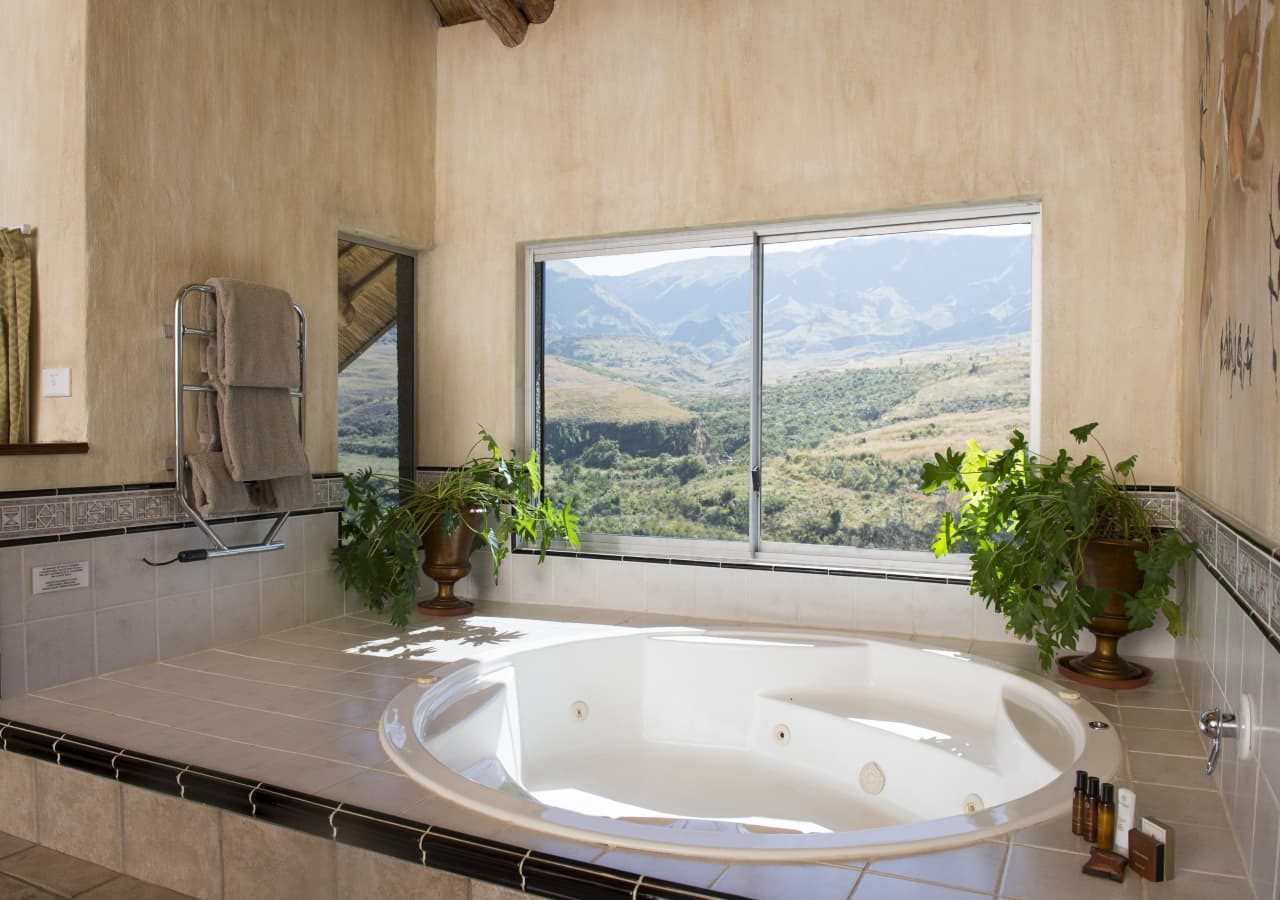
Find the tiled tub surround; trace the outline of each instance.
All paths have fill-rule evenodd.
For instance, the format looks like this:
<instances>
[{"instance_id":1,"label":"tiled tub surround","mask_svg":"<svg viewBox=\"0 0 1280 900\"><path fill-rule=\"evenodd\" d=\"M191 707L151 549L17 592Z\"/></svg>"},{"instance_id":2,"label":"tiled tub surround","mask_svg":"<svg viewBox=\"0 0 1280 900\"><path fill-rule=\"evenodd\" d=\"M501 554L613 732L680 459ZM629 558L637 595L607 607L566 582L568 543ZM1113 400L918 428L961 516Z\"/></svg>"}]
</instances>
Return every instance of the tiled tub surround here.
<instances>
[{"instance_id":1,"label":"tiled tub surround","mask_svg":"<svg viewBox=\"0 0 1280 900\"><path fill-rule=\"evenodd\" d=\"M1280 557L1270 545L1225 518L1199 499L1185 494L1180 503L1180 529L1201 546L1184 576L1184 615L1189 632L1177 642L1177 665L1195 711L1215 706L1236 713L1242 693L1250 696L1254 721L1253 760L1237 761L1235 742L1225 742L1222 764L1213 778L1226 796L1228 817L1241 841L1246 867L1259 899L1276 897L1280 878L1280 636Z\"/></svg>"},{"instance_id":2,"label":"tiled tub surround","mask_svg":"<svg viewBox=\"0 0 1280 900\"><path fill-rule=\"evenodd\" d=\"M343 591L331 569L329 553L337 538L337 512L319 510L293 514L280 533L287 546L280 551L153 567L141 561L170 559L181 549L208 546L202 533L177 522L88 539L73 531L53 540L0 547L0 696L12 696L97 674L175 656L340 614L343 610ZM34 566L75 561L90 561L90 588L32 594L31 571ZM216 529L223 539L234 544L259 540L267 522L255 520L219 524Z\"/></svg>"},{"instance_id":3,"label":"tiled tub surround","mask_svg":"<svg viewBox=\"0 0 1280 900\"><path fill-rule=\"evenodd\" d=\"M194 871L225 879L226 897L244 895L246 871L331 872L361 848L400 857L404 866L386 865L387 878L422 872L421 842L433 851L426 861L460 874L558 896L680 896L650 890L651 879L734 895L789 898L1034 897L1248 898L1253 896L1216 784L1201 775L1204 750L1172 660L1149 659L1157 681L1135 692L1086 691L1116 726L1128 750L1118 781L1138 791L1140 811L1166 818L1178 827L1181 869L1176 882L1151 885L1131 875L1122 886L1080 875L1085 848L1062 819L958 851L838 865L728 865L675 859L543 838L472 815L422 793L384 758L373 728L385 699L443 662L504 652L550 628L627 627L688 622L675 617L574 608L493 605L466 622L420 624L401 637L366 613L341 617L0 701L0 717L38 725L52 734L32 735L6 728L0 774L0 829L18 833L8 820L91 791L108 810L96 819L100 827L52 837L58 849L97 859L121 857L130 875L130 805L151 801L155 823L140 839L176 849L135 858L180 860L171 876L150 869L137 875L195 895L216 896L210 888L196 889ZM1027 647L957 639L931 641L1022 666L1034 665ZM192 800L210 804L186 814L207 836L222 828L222 854L177 826ZM102 773L67 772L77 786L41 801L38 793L60 773L77 767ZM634 876L585 875L573 866L645 875L638 888ZM103 750L58 738L64 730L107 746ZM367 872L382 871L380 859L356 855ZM155 765L140 754L181 762L177 766ZM476 881L472 897L497 896ZM51 815L51 821L74 822L77 816Z\"/></svg>"}]
</instances>

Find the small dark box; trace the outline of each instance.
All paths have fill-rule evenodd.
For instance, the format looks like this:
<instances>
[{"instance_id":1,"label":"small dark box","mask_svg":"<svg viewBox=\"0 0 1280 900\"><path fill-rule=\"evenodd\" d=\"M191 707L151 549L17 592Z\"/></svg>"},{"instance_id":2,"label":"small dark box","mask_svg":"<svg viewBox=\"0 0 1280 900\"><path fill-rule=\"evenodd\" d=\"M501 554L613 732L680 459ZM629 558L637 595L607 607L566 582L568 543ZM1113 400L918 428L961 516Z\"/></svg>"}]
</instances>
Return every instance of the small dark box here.
<instances>
[{"instance_id":1,"label":"small dark box","mask_svg":"<svg viewBox=\"0 0 1280 900\"><path fill-rule=\"evenodd\" d=\"M1099 877L1103 877L1118 882L1123 882L1125 876L1126 860L1123 856L1113 852L1099 849L1094 847L1088 860L1082 869L1083 873Z\"/></svg>"},{"instance_id":2,"label":"small dark box","mask_svg":"<svg viewBox=\"0 0 1280 900\"><path fill-rule=\"evenodd\" d=\"M1129 864L1132 869L1145 879L1156 882L1165 881L1165 845L1149 835L1134 827L1129 833Z\"/></svg>"}]
</instances>

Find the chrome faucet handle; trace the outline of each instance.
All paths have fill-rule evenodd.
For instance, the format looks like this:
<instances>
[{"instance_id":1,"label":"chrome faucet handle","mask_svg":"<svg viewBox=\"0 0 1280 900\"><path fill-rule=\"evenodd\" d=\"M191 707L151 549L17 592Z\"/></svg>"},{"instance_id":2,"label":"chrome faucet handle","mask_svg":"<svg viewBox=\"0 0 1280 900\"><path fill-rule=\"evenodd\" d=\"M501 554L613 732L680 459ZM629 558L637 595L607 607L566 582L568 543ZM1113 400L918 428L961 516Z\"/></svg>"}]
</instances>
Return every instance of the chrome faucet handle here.
<instances>
[{"instance_id":1,"label":"chrome faucet handle","mask_svg":"<svg viewBox=\"0 0 1280 900\"><path fill-rule=\"evenodd\" d=\"M1201 713L1198 720L1199 730L1211 739L1211 743L1209 755L1205 770L1205 775L1212 775L1215 771L1220 760L1222 739L1226 737L1236 737L1238 728L1235 715L1230 713L1223 713L1220 708L1215 707Z\"/></svg>"}]
</instances>

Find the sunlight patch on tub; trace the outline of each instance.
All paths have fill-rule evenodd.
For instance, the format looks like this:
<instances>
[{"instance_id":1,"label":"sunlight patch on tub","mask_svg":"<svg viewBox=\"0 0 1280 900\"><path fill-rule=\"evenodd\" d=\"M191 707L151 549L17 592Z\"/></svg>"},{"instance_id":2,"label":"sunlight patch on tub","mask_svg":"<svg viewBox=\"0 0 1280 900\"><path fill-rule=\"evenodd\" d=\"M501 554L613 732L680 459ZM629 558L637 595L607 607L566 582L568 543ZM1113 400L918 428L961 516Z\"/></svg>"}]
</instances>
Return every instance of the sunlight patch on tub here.
<instances>
[{"instance_id":1,"label":"sunlight patch on tub","mask_svg":"<svg viewBox=\"0 0 1280 900\"><path fill-rule=\"evenodd\" d=\"M529 792L533 798L544 805L563 809L582 814L691 830L757 830L775 833L832 833L830 829L812 822L755 816L714 818L681 815L653 810L626 803L576 788L557 788Z\"/></svg>"},{"instance_id":2,"label":"sunlight patch on tub","mask_svg":"<svg viewBox=\"0 0 1280 900\"><path fill-rule=\"evenodd\" d=\"M889 732L911 740L922 741L946 741L952 739L951 735L910 723L906 722L854 717L848 717L850 721L870 727Z\"/></svg>"},{"instance_id":3,"label":"sunlight patch on tub","mask_svg":"<svg viewBox=\"0 0 1280 900\"><path fill-rule=\"evenodd\" d=\"M702 635L696 634L688 635L667 635L656 637L655 640L674 642L743 646L777 646L811 648L816 647L815 643L795 640L781 639L777 640L756 638L740 638L709 634Z\"/></svg>"}]
</instances>

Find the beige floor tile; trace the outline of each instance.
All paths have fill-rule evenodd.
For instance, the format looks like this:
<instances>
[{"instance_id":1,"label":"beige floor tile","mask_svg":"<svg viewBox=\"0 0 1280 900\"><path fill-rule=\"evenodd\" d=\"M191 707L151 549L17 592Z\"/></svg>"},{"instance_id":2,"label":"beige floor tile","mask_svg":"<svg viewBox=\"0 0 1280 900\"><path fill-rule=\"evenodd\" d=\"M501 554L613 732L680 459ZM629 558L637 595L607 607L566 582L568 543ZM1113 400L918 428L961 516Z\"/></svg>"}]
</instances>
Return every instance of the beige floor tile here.
<instances>
[{"instance_id":1,"label":"beige floor tile","mask_svg":"<svg viewBox=\"0 0 1280 900\"><path fill-rule=\"evenodd\" d=\"M1196 719L1189 710L1154 709L1139 707L1121 707L1119 721L1121 725L1143 728L1171 730L1184 732L1193 731L1196 727Z\"/></svg>"},{"instance_id":2,"label":"beige floor tile","mask_svg":"<svg viewBox=\"0 0 1280 900\"><path fill-rule=\"evenodd\" d=\"M320 721L346 725L366 729L375 729L386 705L385 701L369 698L344 696L326 705L317 707L306 712L307 717Z\"/></svg>"},{"instance_id":3,"label":"beige floor tile","mask_svg":"<svg viewBox=\"0 0 1280 900\"><path fill-rule=\"evenodd\" d=\"M1133 787L1137 796L1138 815L1151 815L1175 825L1184 824L1198 825L1224 829L1229 827L1221 794L1217 791L1203 790L1144 784Z\"/></svg>"},{"instance_id":4,"label":"beige floor tile","mask_svg":"<svg viewBox=\"0 0 1280 900\"><path fill-rule=\"evenodd\" d=\"M253 748L244 757L234 773L280 787L316 794L322 794L335 785L348 780L365 771L359 767L329 759L262 748Z\"/></svg>"},{"instance_id":5,"label":"beige floor tile","mask_svg":"<svg viewBox=\"0 0 1280 900\"><path fill-rule=\"evenodd\" d=\"M59 900L58 896L0 873L0 898L7 900Z\"/></svg>"},{"instance_id":6,"label":"beige floor tile","mask_svg":"<svg viewBox=\"0 0 1280 900\"><path fill-rule=\"evenodd\" d=\"M1190 731L1179 732L1132 727L1122 724L1117 727L1117 733L1130 751L1186 756L1202 759L1207 758L1207 751L1198 734Z\"/></svg>"},{"instance_id":7,"label":"beige floor tile","mask_svg":"<svg viewBox=\"0 0 1280 900\"><path fill-rule=\"evenodd\" d=\"M356 805L375 811L416 819L414 814L423 802L425 790L405 776L381 772L365 771L348 780L332 786L325 791L325 798Z\"/></svg>"},{"instance_id":8,"label":"beige floor tile","mask_svg":"<svg viewBox=\"0 0 1280 900\"><path fill-rule=\"evenodd\" d=\"M1214 784L1213 779L1204 773L1204 761L1195 757L1184 757L1153 754L1132 751L1127 754L1130 774L1134 782L1202 789L1212 789Z\"/></svg>"},{"instance_id":9,"label":"beige floor tile","mask_svg":"<svg viewBox=\"0 0 1280 900\"><path fill-rule=\"evenodd\" d=\"M1245 873L1243 861L1233 833L1229 830L1187 825L1177 827L1176 850L1176 861L1180 871L1191 870L1243 877Z\"/></svg>"},{"instance_id":10,"label":"beige floor tile","mask_svg":"<svg viewBox=\"0 0 1280 900\"><path fill-rule=\"evenodd\" d=\"M1083 875L1081 870L1087 859L1087 855L1014 845L1011 850L1000 892L1000 897L1030 900L1080 900L1083 896L1093 900L1109 900L1113 898L1142 898L1141 880L1130 873L1122 884Z\"/></svg>"},{"instance_id":11,"label":"beige floor tile","mask_svg":"<svg viewBox=\"0 0 1280 900\"><path fill-rule=\"evenodd\" d=\"M1245 878L1233 878L1215 874L1209 875L1180 870L1171 881L1148 884L1148 896L1154 900L1255 900L1253 889Z\"/></svg>"},{"instance_id":12,"label":"beige floor tile","mask_svg":"<svg viewBox=\"0 0 1280 900\"><path fill-rule=\"evenodd\" d=\"M1181 709L1190 710L1190 705L1185 694L1181 689L1172 690L1146 687L1130 690L1114 691L1118 704L1123 707L1135 707L1169 709Z\"/></svg>"},{"instance_id":13,"label":"beige floor tile","mask_svg":"<svg viewBox=\"0 0 1280 900\"><path fill-rule=\"evenodd\" d=\"M907 857L870 861L869 871L989 893L997 888L1008 847L1002 843L981 843L971 847Z\"/></svg>"},{"instance_id":14,"label":"beige floor tile","mask_svg":"<svg viewBox=\"0 0 1280 900\"><path fill-rule=\"evenodd\" d=\"M188 896L154 884L147 883L125 875L121 875L85 893L78 895L77 900L180 900Z\"/></svg>"},{"instance_id":15,"label":"beige floor tile","mask_svg":"<svg viewBox=\"0 0 1280 900\"><path fill-rule=\"evenodd\" d=\"M527 900L528 894L503 887L479 881L472 880L470 884L471 900Z\"/></svg>"},{"instance_id":16,"label":"beige floor tile","mask_svg":"<svg viewBox=\"0 0 1280 900\"><path fill-rule=\"evenodd\" d=\"M27 849L34 845L31 842L7 833L0 832L0 858L6 857Z\"/></svg>"},{"instance_id":17,"label":"beige floor tile","mask_svg":"<svg viewBox=\"0 0 1280 900\"><path fill-rule=\"evenodd\" d=\"M338 671L349 671L359 667L362 663L360 657L326 649L294 644L259 637L225 646L221 650L250 659L259 659Z\"/></svg>"},{"instance_id":18,"label":"beige floor tile","mask_svg":"<svg viewBox=\"0 0 1280 900\"><path fill-rule=\"evenodd\" d=\"M64 896L75 896L115 878L117 873L112 870L43 846L34 846L26 850L0 860L0 871L42 888Z\"/></svg>"},{"instance_id":19,"label":"beige floor tile","mask_svg":"<svg viewBox=\"0 0 1280 900\"><path fill-rule=\"evenodd\" d=\"M860 869L817 865L766 865L736 864L729 867L711 887L715 890L757 900L773 900L777 898L803 897L807 900L847 900L860 876Z\"/></svg>"},{"instance_id":20,"label":"beige floor tile","mask_svg":"<svg viewBox=\"0 0 1280 900\"><path fill-rule=\"evenodd\" d=\"M908 880L868 872L861 878L853 895L854 900L973 900L977 897L988 896L991 894L980 894L960 889L943 887L935 884Z\"/></svg>"},{"instance_id":21,"label":"beige floor tile","mask_svg":"<svg viewBox=\"0 0 1280 900\"><path fill-rule=\"evenodd\" d=\"M1072 833L1070 829L1071 825L1069 817L1057 817L1047 822L1014 832L1013 843L1028 846L1078 853L1087 853L1089 846L1083 838Z\"/></svg>"}]
</instances>

